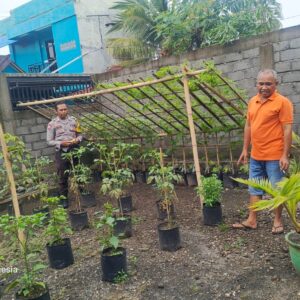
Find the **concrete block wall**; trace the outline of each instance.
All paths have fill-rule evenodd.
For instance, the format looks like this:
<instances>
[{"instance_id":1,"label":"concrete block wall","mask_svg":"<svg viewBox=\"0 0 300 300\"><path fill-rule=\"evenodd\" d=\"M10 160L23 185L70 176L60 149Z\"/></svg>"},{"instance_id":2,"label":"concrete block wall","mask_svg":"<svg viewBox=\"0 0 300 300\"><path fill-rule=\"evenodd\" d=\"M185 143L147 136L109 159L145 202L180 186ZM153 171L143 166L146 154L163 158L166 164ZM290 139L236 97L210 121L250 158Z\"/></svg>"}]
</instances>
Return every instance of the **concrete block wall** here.
<instances>
[{"instance_id":1,"label":"concrete block wall","mask_svg":"<svg viewBox=\"0 0 300 300\"><path fill-rule=\"evenodd\" d=\"M46 142L46 131L49 120L40 116L35 113L31 111L22 111L20 112L14 112L16 128L16 135L22 137L27 149L30 149L33 157L48 156L52 157L55 154L54 147L49 147Z\"/></svg>"},{"instance_id":2,"label":"concrete block wall","mask_svg":"<svg viewBox=\"0 0 300 300\"><path fill-rule=\"evenodd\" d=\"M300 134L300 26L296 26L252 38L239 40L229 45L223 46L214 46L199 50L179 56L164 57L159 60L118 71L95 74L94 77L95 82L112 81L125 81L128 79L138 79L141 77L151 76L155 71L162 67L171 65L178 66L188 61L192 69L201 69L203 61L209 60L213 60L217 68L221 70L224 75L236 81L237 85L241 88L245 89L250 97L256 93L255 83L258 71L263 68L274 68L278 73L280 83L278 89L282 94L290 99L294 103L295 118L294 130ZM3 123L5 131L17 134L22 137L27 146L33 150L34 155L54 155L54 149L46 145L46 126L49 121L31 111L21 112L12 112L5 75L0 75L0 118Z\"/></svg>"}]
</instances>

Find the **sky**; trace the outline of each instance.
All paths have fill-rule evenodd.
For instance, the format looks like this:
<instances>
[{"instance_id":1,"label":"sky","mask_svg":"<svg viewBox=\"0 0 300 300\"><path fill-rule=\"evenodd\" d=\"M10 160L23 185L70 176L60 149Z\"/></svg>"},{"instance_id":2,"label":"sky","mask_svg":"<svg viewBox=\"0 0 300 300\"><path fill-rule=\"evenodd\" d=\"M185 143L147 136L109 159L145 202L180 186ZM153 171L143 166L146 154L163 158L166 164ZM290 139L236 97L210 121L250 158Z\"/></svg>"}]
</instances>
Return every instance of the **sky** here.
<instances>
[{"instance_id":1,"label":"sky","mask_svg":"<svg viewBox=\"0 0 300 300\"><path fill-rule=\"evenodd\" d=\"M282 6L283 18L282 22L283 28L294 26L300 24L300 0L279 0ZM9 11L21 5L30 1L31 0L0 0L0 19L2 19L9 16ZM0 55L3 54L8 54L8 49L9 48L5 47L4 48L0 48Z\"/></svg>"}]
</instances>

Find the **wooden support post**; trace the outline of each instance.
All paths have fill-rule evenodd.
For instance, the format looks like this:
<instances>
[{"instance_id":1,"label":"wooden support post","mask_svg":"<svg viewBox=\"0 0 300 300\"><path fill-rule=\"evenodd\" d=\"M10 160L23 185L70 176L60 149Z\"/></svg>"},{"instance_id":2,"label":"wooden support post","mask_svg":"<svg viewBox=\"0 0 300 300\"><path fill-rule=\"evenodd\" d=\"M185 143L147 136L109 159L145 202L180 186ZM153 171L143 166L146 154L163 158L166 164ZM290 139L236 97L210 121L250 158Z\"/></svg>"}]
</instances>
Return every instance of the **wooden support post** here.
<instances>
[{"instance_id":1,"label":"wooden support post","mask_svg":"<svg viewBox=\"0 0 300 300\"><path fill-rule=\"evenodd\" d=\"M20 217L20 210L17 196L15 182L12 170L12 167L7 147L4 136L3 128L1 122L0 124L0 141L2 149L4 161L7 173L8 180L9 180L12 199L14 211L17 218ZM25 241L25 237L23 231L18 230L18 234L19 236L19 240L24 246Z\"/></svg>"},{"instance_id":2,"label":"wooden support post","mask_svg":"<svg viewBox=\"0 0 300 300\"><path fill-rule=\"evenodd\" d=\"M186 106L189 124L191 138L193 154L195 168L198 186L202 188L201 174L199 161L197 143L196 136L195 127L193 119L193 115L190 97L189 86L188 87L187 69L183 66L183 71L184 75L182 79L184 86L184 90ZM200 197L200 201L201 209L202 209L204 200L202 195L202 197Z\"/></svg>"},{"instance_id":3,"label":"wooden support post","mask_svg":"<svg viewBox=\"0 0 300 300\"><path fill-rule=\"evenodd\" d=\"M162 148L160 146L160 162L161 168L164 167L164 163L163 154Z\"/></svg>"}]
</instances>

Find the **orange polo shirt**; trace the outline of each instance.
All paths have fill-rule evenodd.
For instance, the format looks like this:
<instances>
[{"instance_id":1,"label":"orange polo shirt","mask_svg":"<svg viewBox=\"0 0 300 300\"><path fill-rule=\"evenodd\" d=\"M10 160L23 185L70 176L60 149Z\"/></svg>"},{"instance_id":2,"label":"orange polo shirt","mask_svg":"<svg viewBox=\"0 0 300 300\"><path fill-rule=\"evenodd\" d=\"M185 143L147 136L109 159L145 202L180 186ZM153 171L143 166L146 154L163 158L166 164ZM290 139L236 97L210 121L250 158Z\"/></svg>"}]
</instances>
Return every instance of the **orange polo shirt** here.
<instances>
[{"instance_id":1,"label":"orange polo shirt","mask_svg":"<svg viewBox=\"0 0 300 300\"><path fill-rule=\"evenodd\" d=\"M263 103L261 103L259 94L250 99L248 106L247 119L250 125L251 131L251 142L252 146L251 153L251 157L257 160L279 160L282 156L284 144L284 139L283 124L293 124L293 106L290 100L276 92L275 92Z\"/></svg>"}]
</instances>

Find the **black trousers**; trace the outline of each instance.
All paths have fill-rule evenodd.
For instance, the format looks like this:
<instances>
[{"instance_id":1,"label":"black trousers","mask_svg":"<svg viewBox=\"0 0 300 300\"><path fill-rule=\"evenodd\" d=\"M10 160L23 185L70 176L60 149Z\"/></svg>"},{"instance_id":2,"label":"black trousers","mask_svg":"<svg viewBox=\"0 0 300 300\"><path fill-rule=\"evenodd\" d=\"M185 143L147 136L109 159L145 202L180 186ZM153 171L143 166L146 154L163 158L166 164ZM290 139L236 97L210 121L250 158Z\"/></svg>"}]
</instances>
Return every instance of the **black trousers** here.
<instances>
[{"instance_id":1,"label":"black trousers","mask_svg":"<svg viewBox=\"0 0 300 300\"><path fill-rule=\"evenodd\" d=\"M59 191L60 195L65 196L67 199L68 195L68 184L69 172L65 172L69 170L70 170L71 166L70 162L62 157L63 151L57 151L55 154L55 160L57 172L59 183Z\"/></svg>"}]
</instances>

